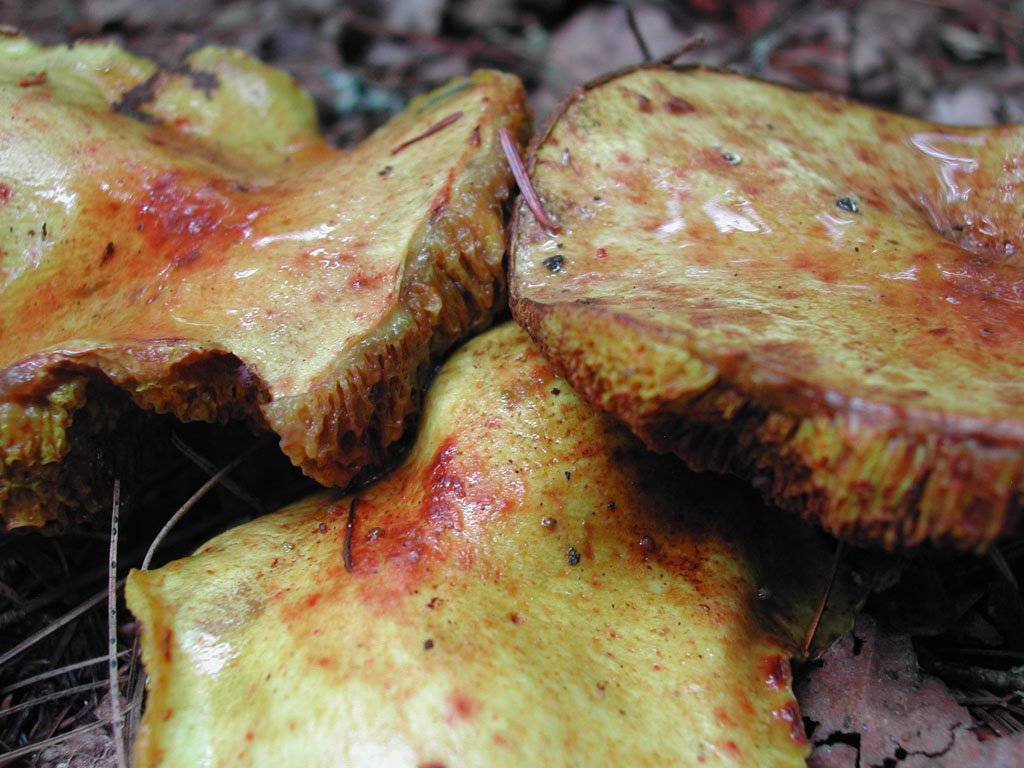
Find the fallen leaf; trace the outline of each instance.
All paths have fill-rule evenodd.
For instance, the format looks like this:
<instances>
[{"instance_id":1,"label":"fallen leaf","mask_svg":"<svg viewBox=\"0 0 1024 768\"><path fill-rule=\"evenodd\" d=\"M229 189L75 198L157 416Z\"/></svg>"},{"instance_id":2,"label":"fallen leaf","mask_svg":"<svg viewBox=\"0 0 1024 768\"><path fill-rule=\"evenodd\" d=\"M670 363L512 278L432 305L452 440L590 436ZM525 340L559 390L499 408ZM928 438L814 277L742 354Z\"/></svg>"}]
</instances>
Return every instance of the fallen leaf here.
<instances>
[{"instance_id":1,"label":"fallen leaf","mask_svg":"<svg viewBox=\"0 0 1024 768\"><path fill-rule=\"evenodd\" d=\"M814 748L808 764L816 768L914 766L1024 765L1024 734L981 742L975 736L970 715L940 680L921 671L909 636L885 632L870 616L860 614L853 630L822 654L820 668L812 667L798 678L795 688Z\"/></svg>"}]
</instances>

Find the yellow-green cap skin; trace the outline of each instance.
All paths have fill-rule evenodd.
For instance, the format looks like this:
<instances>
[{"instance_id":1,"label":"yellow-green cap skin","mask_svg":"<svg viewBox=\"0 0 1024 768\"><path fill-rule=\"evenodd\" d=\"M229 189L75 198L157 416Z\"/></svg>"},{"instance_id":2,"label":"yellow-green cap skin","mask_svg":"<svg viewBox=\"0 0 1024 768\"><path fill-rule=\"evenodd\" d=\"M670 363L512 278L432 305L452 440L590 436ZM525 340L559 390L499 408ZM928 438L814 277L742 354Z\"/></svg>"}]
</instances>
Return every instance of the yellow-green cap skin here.
<instances>
[{"instance_id":1,"label":"yellow-green cap skin","mask_svg":"<svg viewBox=\"0 0 1024 768\"><path fill-rule=\"evenodd\" d=\"M394 472L354 495L323 493L224 533L188 557L151 572L133 572L126 587L129 606L142 623L142 646L149 682L147 706L135 754L138 766L473 766L574 765L687 766L803 766L808 749L789 681L789 664L825 584L827 566L812 547L800 564L802 577L785 585L758 567L767 545L794 546L791 534L770 526L735 484L691 473L674 457L652 455L617 421L588 407L554 371L515 324L509 323L472 340L443 366L427 394L422 425L410 454ZM773 583L772 597L758 597L758 587Z\"/></svg>"},{"instance_id":2,"label":"yellow-green cap skin","mask_svg":"<svg viewBox=\"0 0 1024 768\"><path fill-rule=\"evenodd\" d=\"M614 74L575 93L534 141L530 155L531 183L559 232L546 231L520 199L513 226L510 290L514 315L585 398L622 419L654 449L676 452L694 467L735 473L755 483L768 499L818 522L837 536L894 549L930 542L980 551L1018 524L1024 497L1024 153L1023 127L951 128L724 72L654 66Z\"/></svg>"},{"instance_id":3,"label":"yellow-green cap skin","mask_svg":"<svg viewBox=\"0 0 1024 768\"><path fill-rule=\"evenodd\" d=\"M0 106L4 115L0 167L0 455L0 517L5 525L65 525L95 490L62 476L59 468L78 438L68 430L102 434L109 423L89 412L94 389L67 390L88 381L113 385L137 405L191 420L246 419L254 428L274 431L291 460L324 485L343 485L364 468L379 463L415 411L432 359L469 332L485 327L505 304L503 204L511 178L497 139L501 127L522 138L528 127L522 85L512 76L482 71L417 100L354 150L336 151L318 134L312 102L290 77L232 49L206 48L193 52L178 66L165 69L106 44L41 48L20 36L0 37Z\"/></svg>"}]
</instances>

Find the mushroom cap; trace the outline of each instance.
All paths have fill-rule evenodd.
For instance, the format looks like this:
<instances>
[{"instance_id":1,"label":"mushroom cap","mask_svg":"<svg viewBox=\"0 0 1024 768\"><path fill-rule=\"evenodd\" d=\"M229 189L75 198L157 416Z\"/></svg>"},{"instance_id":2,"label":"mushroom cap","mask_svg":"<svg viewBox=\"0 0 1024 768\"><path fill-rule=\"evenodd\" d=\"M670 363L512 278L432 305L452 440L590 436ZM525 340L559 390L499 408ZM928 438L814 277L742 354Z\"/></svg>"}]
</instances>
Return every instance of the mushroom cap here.
<instances>
[{"instance_id":1,"label":"mushroom cap","mask_svg":"<svg viewBox=\"0 0 1024 768\"><path fill-rule=\"evenodd\" d=\"M0 37L0 105L5 116L0 182L0 514L5 526L62 525L103 502L95 486L73 470L75 446L95 464L95 443L111 433L128 402L187 420L245 419L256 429L274 431L290 460L323 485L344 485L362 469L379 463L415 411L432 360L465 334L486 326L505 303L503 203L511 180L496 136L504 126L520 137L527 128L522 85L512 76L482 71L422 97L351 151L334 150L318 133L312 101L289 77L233 49L202 48L168 69L104 44L42 48L19 36Z\"/></svg>"},{"instance_id":2,"label":"mushroom cap","mask_svg":"<svg viewBox=\"0 0 1024 768\"><path fill-rule=\"evenodd\" d=\"M149 693L136 751L138 766L267 765L553 765L804 765L807 748L788 670L827 581L832 548L824 535L791 515L762 510L736 482L690 472L676 457L652 454L616 420L589 407L556 374L518 326L511 322L473 339L443 365L427 393L421 431L402 465L356 494L325 492L221 534L189 557L152 571L132 571L125 595L140 622ZM841 606L849 593L837 587L830 605ZM839 626L827 617L823 641Z\"/></svg>"},{"instance_id":3,"label":"mushroom cap","mask_svg":"<svg viewBox=\"0 0 1024 768\"><path fill-rule=\"evenodd\" d=\"M934 542L978 551L1018 525L1024 495L1024 126L953 129L851 103L834 96L803 92L726 72L659 65L615 73L576 92L532 143L529 159L532 184L559 232L547 231L520 200L512 229L510 290L513 314L587 400L621 419L653 449L675 452L696 468L734 473L754 483L772 503L797 511L840 537L891 548Z\"/></svg>"}]
</instances>

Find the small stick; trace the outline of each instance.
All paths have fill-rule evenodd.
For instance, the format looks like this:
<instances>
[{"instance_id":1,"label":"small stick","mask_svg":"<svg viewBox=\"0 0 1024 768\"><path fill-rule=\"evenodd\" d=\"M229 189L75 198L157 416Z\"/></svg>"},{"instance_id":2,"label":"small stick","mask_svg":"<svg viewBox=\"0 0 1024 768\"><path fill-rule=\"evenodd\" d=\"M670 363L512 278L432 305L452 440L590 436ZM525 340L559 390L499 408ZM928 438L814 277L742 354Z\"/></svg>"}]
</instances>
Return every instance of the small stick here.
<instances>
[{"instance_id":1,"label":"small stick","mask_svg":"<svg viewBox=\"0 0 1024 768\"><path fill-rule=\"evenodd\" d=\"M698 48L702 47L705 43L705 37L701 34L697 34L687 40L664 56L658 59L658 63L665 64L672 64L680 57Z\"/></svg>"},{"instance_id":2,"label":"small stick","mask_svg":"<svg viewBox=\"0 0 1024 768\"><path fill-rule=\"evenodd\" d=\"M977 686L1002 691L1015 691L1024 690L1024 673L1017 668L1012 668L1008 670L992 669L966 664L945 661L929 656L922 656L920 665L932 674L961 686Z\"/></svg>"},{"instance_id":3,"label":"small stick","mask_svg":"<svg viewBox=\"0 0 1024 768\"><path fill-rule=\"evenodd\" d=\"M353 566L351 550L351 543L355 520L355 513L357 501L357 497L353 497L350 503L347 520L343 548L343 562L346 571L350 573L353 571Z\"/></svg>"},{"instance_id":4,"label":"small stick","mask_svg":"<svg viewBox=\"0 0 1024 768\"><path fill-rule=\"evenodd\" d=\"M514 177L529 208L538 222L551 233L559 233L562 229L550 220L544 211L538 196L531 183L527 172L518 151L518 146L509 129L503 127L499 131L499 137L501 145Z\"/></svg>"},{"instance_id":5,"label":"small stick","mask_svg":"<svg viewBox=\"0 0 1024 768\"><path fill-rule=\"evenodd\" d=\"M429 127L422 133L400 144L391 150L391 156L396 155L408 147L436 133L453 124L463 116L462 111L456 111Z\"/></svg>"},{"instance_id":6,"label":"small stick","mask_svg":"<svg viewBox=\"0 0 1024 768\"><path fill-rule=\"evenodd\" d=\"M805 635L802 648L803 656L806 657L812 644L832 590L837 573L843 550L843 541L839 539L833 558L832 567L825 590L822 595L814 615Z\"/></svg>"},{"instance_id":7,"label":"small stick","mask_svg":"<svg viewBox=\"0 0 1024 768\"><path fill-rule=\"evenodd\" d=\"M116 477L114 481L111 522L108 581L108 655L109 680L112 714L112 730L118 768L127 768L127 760L124 741L117 648L117 575L121 478Z\"/></svg>"},{"instance_id":8,"label":"small stick","mask_svg":"<svg viewBox=\"0 0 1024 768\"><path fill-rule=\"evenodd\" d=\"M650 50L642 34L637 21L634 10L631 4L625 4L624 8L626 15L627 22L645 62L650 62L653 58Z\"/></svg>"}]
</instances>

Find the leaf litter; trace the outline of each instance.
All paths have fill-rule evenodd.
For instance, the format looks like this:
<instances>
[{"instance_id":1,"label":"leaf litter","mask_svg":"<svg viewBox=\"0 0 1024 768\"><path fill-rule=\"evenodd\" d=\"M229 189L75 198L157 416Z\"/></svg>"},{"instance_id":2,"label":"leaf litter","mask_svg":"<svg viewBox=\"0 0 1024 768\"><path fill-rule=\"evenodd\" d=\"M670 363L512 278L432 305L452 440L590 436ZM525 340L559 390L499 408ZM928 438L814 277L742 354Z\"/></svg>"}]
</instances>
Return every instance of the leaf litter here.
<instances>
[{"instance_id":1,"label":"leaf litter","mask_svg":"<svg viewBox=\"0 0 1024 768\"><path fill-rule=\"evenodd\" d=\"M814 666L798 679L796 694L801 703L806 730L815 747L809 763L813 766L854 765L866 767L937 765L950 766L996 765L1003 766L1024 765L1024 731L1003 737L979 740L971 714L943 682L920 668L910 636L881 629L873 618L861 613L853 630L831 646Z\"/></svg>"}]
</instances>

